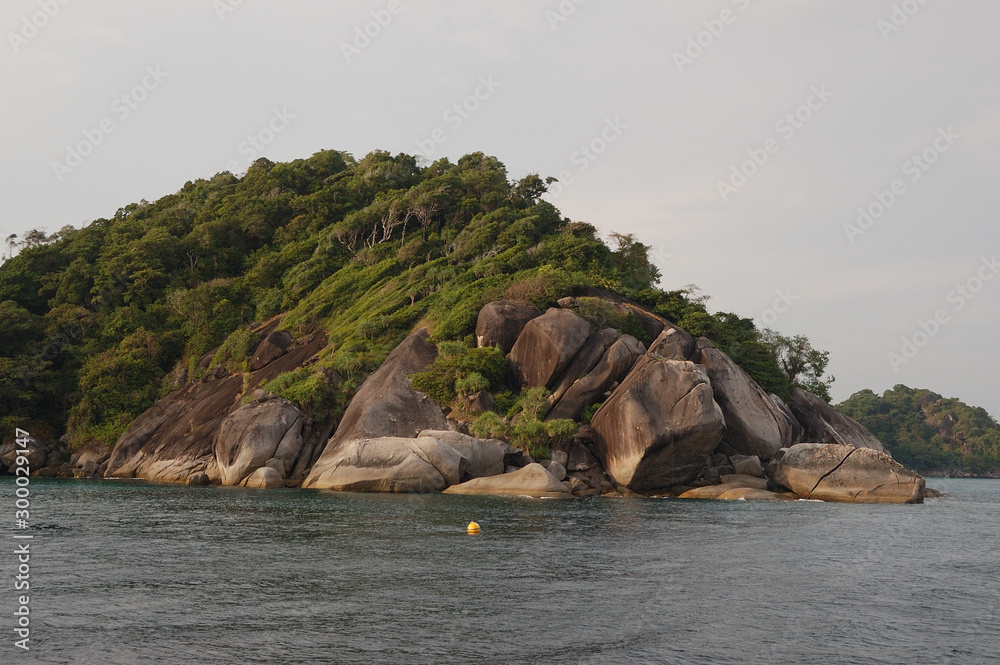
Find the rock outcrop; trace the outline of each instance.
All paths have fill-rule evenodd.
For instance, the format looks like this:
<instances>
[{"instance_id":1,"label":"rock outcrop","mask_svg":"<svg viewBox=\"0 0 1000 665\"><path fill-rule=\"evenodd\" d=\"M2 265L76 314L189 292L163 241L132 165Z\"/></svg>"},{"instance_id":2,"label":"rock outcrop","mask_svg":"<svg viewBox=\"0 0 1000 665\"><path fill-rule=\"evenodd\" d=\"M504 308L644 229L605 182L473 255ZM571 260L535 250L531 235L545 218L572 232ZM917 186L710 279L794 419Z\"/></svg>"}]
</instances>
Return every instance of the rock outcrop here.
<instances>
[{"instance_id":1,"label":"rock outcrop","mask_svg":"<svg viewBox=\"0 0 1000 665\"><path fill-rule=\"evenodd\" d=\"M463 474L461 480L499 475L503 473L505 468L505 457L517 451L502 441L494 439L482 439L449 430L425 430L419 433L419 438L432 438L454 449L469 462Z\"/></svg>"},{"instance_id":2,"label":"rock outcrop","mask_svg":"<svg viewBox=\"0 0 1000 665\"><path fill-rule=\"evenodd\" d=\"M592 421L596 454L613 480L619 485L635 492L652 493L687 484L697 477L709 456L721 440L725 427L722 411L714 400L705 368L688 361L669 360L646 354L597 412Z\"/></svg>"},{"instance_id":3,"label":"rock outcrop","mask_svg":"<svg viewBox=\"0 0 1000 665\"><path fill-rule=\"evenodd\" d=\"M157 402L139 416L119 439L111 451L104 476L119 478L140 478L160 482L186 483L189 478L205 473L213 483L220 480L214 447L216 434L228 415L240 407L239 400L245 389L250 393L265 381L303 366L326 346L326 336L316 333L297 340L283 355L245 377L238 375L221 375L210 381L192 381ZM264 327L264 331L275 328L276 320Z\"/></svg>"},{"instance_id":4,"label":"rock outcrop","mask_svg":"<svg viewBox=\"0 0 1000 665\"><path fill-rule=\"evenodd\" d=\"M591 372L600 361L608 349L619 337L618 331L611 328L606 328L593 333L574 356L551 389L550 404L554 404L559 401L570 387L579 379Z\"/></svg>"},{"instance_id":5,"label":"rock outcrop","mask_svg":"<svg viewBox=\"0 0 1000 665\"><path fill-rule=\"evenodd\" d=\"M531 304L507 301L496 301L487 304L481 309L478 316L475 336L478 348L497 346L506 354L510 352L527 323L542 314L538 308Z\"/></svg>"},{"instance_id":6,"label":"rock outcrop","mask_svg":"<svg viewBox=\"0 0 1000 665\"><path fill-rule=\"evenodd\" d=\"M380 367L367 378L351 400L336 431L315 463L303 486L316 486L319 479L333 469L343 458L341 448L357 441L393 437L413 438L424 429L447 430L447 421L440 407L424 394L413 389L408 375L425 370L437 356L437 348L428 340L429 334L425 328L411 334L392 351Z\"/></svg>"},{"instance_id":7,"label":"rock outcrop","mask_svg":"<svg viewBox=\"0 0 1000 665\"><path fill-rule=\"evenodd\" d=\"M279 461L282 469L291 469L301 450L304 418L295 404L286 400L272 400L261 403L245 405L237 409L222 422L215 440L214 453L222 485L237 486L272 459Z\"/></svg>"},{"instance_id":8,"label":"rock outcrop","mask_svg":"<svg viewBox=\"0 0 1000 665\"><path fill-rule=\"evenodd\" d=\"M780 448L792 445L793 426L764 390L734 362L725 354L712 345L707 339L702 338L697 341L697 350L700 364L706 367L716 401L720 405L726 421L726 432L722 441L739 454L770 459Z\"/></svg>"},{"instance_id":9,"label":"rock outcrop","mask_svg":"<svg viewBox=\"0 0 1000 665\"><path fill-rule=\"evenodd\" d=\"M268 334L262 342L257 347L248 363L248 369L254 371L261 369L267 365L285 354L294 341L294 339L291 334L285 331L275 331Z\"/></svg>"},{"instance_id":10,"label":"rock outcrop","mask_svg":"<svg viewBox=\"0 0 1000 665\"><path fill-rule=\"evenodd\" d=\"M624 335L614 342L592 370L584 376L574 381L549 412L547 420L565 418L578 420L587 407L602 400L604 395L615 384L625 379L637 360L645 351L641 343L632 336Z\"/></svg>"},{"instance_id":11,"label":"rock outcrop","mask_svg":"<svg viewBox=\"0 0 1000 665\"><path fill-rule=\"evenodd\" d=\"M803 429L801 440L819 443L834 443L885 452L884 447L880 441L859 423L848 417L835 411L822 399L798 387L792 389L790 408Z\"/></svg>"},{"instance_id":12,"label":"rock outcrop","mask_svg":"<svg viewBox=\"0 0 1000 665\"><path fill-rule=\"evenodd\" d=\"M790 448L779 460L774 471L773 480L805 499L854 503L921 503L924 496L925 482L922 477L902 466L885 453L870 449L837 444L801 443Z\"/></svg>"},{"instance_id":13,"label":"rock outcrop","mask_svg":"<svg viewBox=\"0 0 1000 665\"><path fill-rule=\"evenodd\" d=\"M369 492L416 493L437 492L459 482L469 462L453 448L432 437L411 438L391 437L351 440L337 447L334 455L324 457L324 464L316 466L304 483L303 487L344 491Z\"/></svg>"},{"instance_id":14,"label":"rock outcrop","mask_svg":"<svg viewBox=\"0 0 1000 665\"><path fill-rule=\"evenodd\" d=\"M568 365L590 336L591 326L587 321L569 309L550 308L545 314L529 321L522 331L507 357L516 380L524 387L550 387Z\"/></svg>"},{"instance_id":15,"label":"rock outcrop","mask_svg":"<svg viewBox=\"0 0 1000 665\"><path fill-rule=\"evenodd\" d=\"M537 463L531 463L513 472L497 476L475 479L448 488L445 492L450 494L526 496L540 498L572 497L569 487L560 482L541 465Z\"/></svg>"}]
</instances>

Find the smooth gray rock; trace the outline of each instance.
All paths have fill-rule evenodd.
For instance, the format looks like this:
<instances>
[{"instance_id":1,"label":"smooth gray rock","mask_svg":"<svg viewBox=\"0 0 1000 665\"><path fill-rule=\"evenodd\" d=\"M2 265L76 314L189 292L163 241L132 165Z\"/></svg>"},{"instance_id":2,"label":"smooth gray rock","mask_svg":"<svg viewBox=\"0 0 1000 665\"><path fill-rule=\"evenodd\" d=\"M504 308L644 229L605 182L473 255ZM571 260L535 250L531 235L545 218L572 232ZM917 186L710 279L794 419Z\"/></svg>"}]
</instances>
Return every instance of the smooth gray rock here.
<instances>
[{"instance_id":1,"label":"smooth gray rock","mask_svg":"<svg viewBox=\"0 0 1000 665\"><path fill-rule=\"evenodd\" d=\"M416 438L382 437L351 441L339 446L336 454L329 458L321 471L314 470L303 483L303 487L345 491L372 492L419 493L440 491L462 476L469 462L454 449L435 438L427 437Z\"/></svg>"},{"instance_id":2,"label":"smooth gray rock","mask_svg":"<svg viewBox=\"0 0 1000 665\"><path fill-rule=\"evenodd\" d=\"M668 360L648 354L642 358L594 416L592 424L595 454L615 483L637 493L653 493L684 485L696 478L722 437L725 427L723 414L713 398L712 389L705 368L688 361Z\"/></svg>"},{"instance_id":3,"label":"smooth gray rock","mask_svg":"<svg viewBox=\"0 0 1000 665\"><path fill-rule=\"evenodd\" d=\"M523 387L549 387L553 384L584 344L590 335L591 327L587 321L571 310L550 308L546 313L528 322L507 357L515 377Z\"/></svg>"},{"instance_id":4,"label":"smooth gray rock","mask_svg":"<svg viewBox=\"0 0 1000 665\"><path fill-rule=\"evenodd\" d=\"M546 418L548 420L565 418L579 420L586 408L602 400L606 392L626 377L638 358L642 356L645 350L641 343L632 336L625 335L615 341L608 349L594 368L585 376L575 381L550 411Z\"/></svg>"},{"instance_id":5,"label":"smooth gray rock","mask_svg":"<svg viewBox=\"0 0 1000 665\"><path fill-rule=\"evenodd\" d=\"M477 319L476 334L476 341L479 348L494 346L499 346L504 353L509 353L527 323L542 314L538 308L531 304L507 301L496 301L487 304L481 309Z\"/></svg>"},{"instance_id":6,"label":"smooth gray rock","mask_svg":"<svg viewBox=\"0 0 1000 665\"><path fill-rule=\"evenodd\" d=\"M273 489L285 487L284 481L278 471L271 467L264 466L256 469L243 483L245 487L256 489Z\"/></svg>"},{"instance_id":7,"label":"smooth gray rock","mask_svg":"<svg viewBox=\"0 0 1000 665\"><path fill-rule=\"evenodd\" d=\"M696 343L701 365L706 367L716 401L720 405L726 421L726 430L723 440L731 449L743 455L770 458L779 448L792 445L793 428L784 414L758 384L724 353L713 346L707 339L702 338Z\"/></svg>"},{"instance_id":8,"label":"smooth gray rock","mask_svg":"<svg viewBox=\"0 0 1000 665\"><path fill-rule=\"evenodd\" d=\"M285 355L293 343L294 339L291 334L285 331L273 331L262 340L254 352L248 363L248 370L255 371Z\"/></svg>"},{"instance_id":9,"label":"smooth gray rock","mask_svg":"<svg viewBox=\"0 0 1000 665\"><path fill-rule=\"evenodd\" d=\"M274 457L281 460L285 468L292 465L302 446L302 428L305 420L297 407L288 400L270 400L263 403L251 403L238 408L223 421L219 429L214 446L215 457L223 485L236 486Z\"/></svg>"},{"instance_id":10,"label":"smooth gray rock","mask_svg":"<svg viewBox=\"0 0 1000 665\"><path fill-rule=\"evenodd\" d=\"M462 480L503 474L505 456L517 451L503 441L492 439L482 439L449 430L424 430L419 433L420 438L433 438L453 448L469 462Z\"/></svg>"},{"instance_id":11,"label":"smooth gray rock","mask_svg":"<svg viewBox=\"0 0 1000 665\"><path fill-rule=\"evenodd\" d=\"M514 472L492 477L474 479L448 488L444 493L474 495L503 495L541 497L568 497L572 496L567 486L560 482L538 463L532 463Z\"/></svg>"},{"instance_id":12,"label":"smooth gray rock","mask_svg":"<svg viewBox=\"0 0 1000 665\"><path fill-rule=\"evenodd\" d=\"M814 443L801 443L790 448L778 462L774 477L776 483L791 490L804 499L815 499L834 502L861 503L919 503L923 501L925 488L924 478L902 466L885 453L871 449L838 444Z\"/></svg>"}]
</instances>

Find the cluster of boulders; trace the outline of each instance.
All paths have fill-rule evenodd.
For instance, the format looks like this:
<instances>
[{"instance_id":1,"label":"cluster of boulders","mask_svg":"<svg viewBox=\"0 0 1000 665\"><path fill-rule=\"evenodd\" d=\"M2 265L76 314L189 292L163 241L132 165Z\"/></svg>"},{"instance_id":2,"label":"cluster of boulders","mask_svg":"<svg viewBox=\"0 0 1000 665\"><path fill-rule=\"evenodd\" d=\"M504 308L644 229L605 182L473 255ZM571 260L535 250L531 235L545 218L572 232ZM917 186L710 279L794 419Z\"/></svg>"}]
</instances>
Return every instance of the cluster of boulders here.
<instances>
[{"instance_id":1,"label":"cluster of boulders","mask_svg":"<svg viewBox=\"0 0 1000 665\"><path fill-rule=\"evenodd\" d=\"M473 437L464 422L412 386L410 376L429 368L439 352L423 328L409 335L363 383L339 420L306 417L296 405L257 388L269 377L312 364L327 341L320 334L297 340L271 324L260 331L261 342L248 364L249 376L207 370L199 381L187 381L140 416L119 440L107 460L86 459L80 473L198 485L217 484L258 488L295 487L366 492L444 492L456 494L509 494L546 497L631 494L729 499L814 499L859 502L919 502L924 497L924 480L896 463L866 429L806 391L795 388L788 403L765 391L720 349L635 304L601 293L617 314L637 324L630 329L651 342L648 348L635 336L589 322L580 301L569 296L544 313L530 304L505 301L487 303L479 314L475 336L479 347L497 346L506 354L510 380L520 388L546 387L550 394L547 418L581 420L593 411L589 426L581 424L575 437L553 447L550 459L536 459L500 440ZM470 399L469 412L492 408L493 396L486 393Z\"/></svg>"},{"instance_id":2,"label":"cluster of boulders","mask_svg":"<svg viewBox=\"0 0 1000 665\"><path fill-rule=\"evenodd\" d=\"M49 443L33 437L28 437L25 446L17 445L12 441L0 445L0 472L14 473L18 463L18 457L24 457L31 475L42 477L81 478L85 479L102 477L106 470L109 453L106 449L90 449L78 451L69 454L65 453L65 439L54 443Z\"/></svg>"}]
</instances>

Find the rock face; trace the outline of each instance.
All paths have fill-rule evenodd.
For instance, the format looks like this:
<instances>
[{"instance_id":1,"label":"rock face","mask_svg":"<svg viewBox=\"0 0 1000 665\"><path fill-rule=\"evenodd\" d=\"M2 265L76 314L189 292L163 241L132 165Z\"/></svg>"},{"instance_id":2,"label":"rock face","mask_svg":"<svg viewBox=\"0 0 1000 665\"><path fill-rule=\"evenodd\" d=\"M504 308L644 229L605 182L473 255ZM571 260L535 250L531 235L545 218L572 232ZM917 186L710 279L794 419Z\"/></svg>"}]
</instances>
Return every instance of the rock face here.
<instances>
[{"instance_id":1,"label":"rock face","mask_svg":"<svg viewBox=\"0 0 1000 665\"><path fill-rule=\"evenodd\" d=\"M593 417L594 451L613 480L619 485L640 493L650 493L686 484L696 478L722 437L725 427L722 411L713 399L712 390L705 368L688 361L669 360L646 354Z\"/></svg>"},{"instance_id":2,"label":"rock face","mask_svg":"<svg viewBox=\"0 0 1000 665\"><path fill-rule=\"evenodd\" d=\"M894 461L888 454L870 449L837 444L803 443L791 447L776 464L773 480L805 499L854 503L921 503L924 497L925 483L923 478Z\"/></svg>"},{"instance_id":3,"label":"rock face","mask_svg":"<svg viewBox=\"0 0 1000 665\"><path fill-rule=\"evenodd\" d=\"M739 454L769 459L781 448L792 444L793 427L784 414L754 380L724 353L715 348L707 339L701 338L696 342L701 364L706 367L716 401L720 405L726 421L726 432L722 440Z\"/></svg>"},{"instance_id":4,"label":"rock face","mask_svg":"<svg viewBox=\"0 0 1000 665\"><path fill-rule=\"evenodd\" d=\"M508 356L512 371L521 385L529 387L551 386L585 343L590 334L590 323L570 310L551 308L544 314L528 322L521 333Z\"/></svg>"},{"instance_id":5,"label":"rock face","mask_svg":"<svg viewBox=\"0 0 1000 665\"><path fill-rule=\"evenodd\" d=\"M304 418L295 405L287 400L273 400L258 404L248 404L237 409L222 422L214 446L216 462L223 485L237 486L273 458L280 461L283 469L290 469L297 458L302 447L302 433Z\"/></svg>"},{"instance_id":6,"label":"rock face","mask_svg":"<svg viewBox=\"0 0 1000 665\"><path fill-rule=\"evenodd\" d=\"M425 370L437 357L437 349L428 339L428 330L422 329L411 334L391 352L379 369L369 376L351 400L335 433L315 465L314 473L327 463L328 456L336 454L337 447L345 441L385 437L414 437L423 429L447 430L447 422L440 408L425 395L412 388L408 375Z\"/></svg>"},{"instance_id":7,"label":"rock face","mask_svg":"<svg viewBox=\"0 0 1000 665\"><path fill-rule=\"evenodd\" d=\"M568 497L572 496L568 487L559 481L538 463L531 463L514 472L496 476L475 479L448 488L445 492L450 494L499 495L543 497Z\"/></svg>"},{"instance_id":8,"label":"rock face","mask_svg":"<svg viewBox=\"0 0 1000 665\"><path fill-rule=\"evenodd\" d=\"M638 358L642 356L645 351L641 343L632 336L626 335L618 339L605 353L598 363L589 373L575 381L550 411L547 420L563 418L579 420L585 408L600 401L604 395L615 383L619 383L626 377Z\"/></svg>"},{"instance_id":9,"label":"rock face","mask_svg":"<svg viewBox=\"0 0 1000 665\"><path fill-rule=\"evenodd\" d=\"M285 372L299 368L326 346L326 336L315 334L302 339L282 356L246 377L236 375L223 377L207 382L190 382L157 402L139 416L119 439L111 453L104 476L119 478L141 478L153 481L185 483L191 477L205 473L213 482L220 479L214 448L215 436L226 417L238 408L245 381L247 391L251 392L263 382ZM278 324L275 320L270 327Z\"/></svg>"},{"instance_id":10,"label":"rock face","mask_svg":"<svg viewBox=\"0 0 1000 665\"><path fill-rule=\"evenodd\" d=\"M293 337L287 331L274 331L268 335L258 346L248 364L249 371L255 371L262 368L285 354L294 341Z\"/></svg>"},{"instance_id":11,"label":"rock face","mask_svg":"<svg viewBox=\"0 0 1000 665\"><path fill-rule=\"evenodd\" d=\"M790 407L796 418L803 428L802 441L822 443L834 443L886 452L881 442L859 423L848 417L835 411L822 399L800 388L793 388Z\"/></svg>"},{"instance_id":12,"label":"rock face","mask_svg":"<svg viewBox=\"0 0 1000 665\"><path fill-rule=\"evenodd\" d=\"M513 448L502 441L494 439L484 440L460 433L447 430L425 430L419 433L420 438L432 438L454 449L469 462L461 480L498 475L504 473L504 460L506 455L514 452Z\"/></svg>"},{"instance_id":13,"label":"rock face","mask_svg":"<svg viewBox=\"0 0 1000 665\"><path fill-rule=\"evenodd\" d=\"M554 404L559 401L570 387L579 379L585 376L594 369L609 348L619 337L617 329L608 328L596 332L589 337L567 366L553 386L549 404Z\"/></svg>"},{"instance_id":14,"label":"rock face","mask_svg":"<svg viewBox=\"0 0 1000 665\"><path fill-rule=\"evenodd\" d=\"M336 454L328 457L321 470L318 465L305 481L303 487L344 491L371 492L419 493L440 491L451 484L458 483L469 462L454 449L434 438L426 437L417 438L383 437L372 439L352 440L338 447Z\"/></svg>"},{"instance_id":15,"label":"rock face","mask_svg":"<svg viewBox=\"0 0 1000 665\"><path fill-rule=\"evenodd\" d=\"M475 335L478 347L499 346L505 354L510 352L519 336L528 322L541 315L541 311L533 305L506 301L497 301L486 304L481 310L478 317Z\"/></svg>"}]
</instances>

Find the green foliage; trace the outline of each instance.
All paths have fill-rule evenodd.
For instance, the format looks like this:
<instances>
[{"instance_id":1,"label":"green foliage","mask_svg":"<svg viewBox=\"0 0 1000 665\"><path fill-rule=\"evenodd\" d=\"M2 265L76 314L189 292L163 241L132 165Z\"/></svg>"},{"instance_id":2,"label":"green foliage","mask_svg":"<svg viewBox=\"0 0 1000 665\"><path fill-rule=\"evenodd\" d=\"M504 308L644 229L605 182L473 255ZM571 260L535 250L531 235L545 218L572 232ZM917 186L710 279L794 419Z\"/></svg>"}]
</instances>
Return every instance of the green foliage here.
<instances>
[{"instance_id":1,"label":"green foliage","mask_svg":"<svg viewBox=\"0 0 1000 665\"><path fill-rule=\"evenodd\" d=\"M201 356L212 352L212 362L238 372L251 352L253 325L283 313L281 327L297 335L323 329L333 346L315 366L271 381L273 390L312 409L340 408L363 378L415 327L428 327L443 356L415 382L444 404L486 383L502 413L514 410L516 398L505 390L503 356L496 350L447 351L445 342L469 338L483 304L506 297L545 307L581 288L601 287L619 291L672 321L708 319L703 331L768 389L786 396L779 369L750 322L731 315L709 315L694 287L665 292L655 287L660 274L648 259L649 248L630 235L612 234L609 248L590 224L569 221L541 197L549 182L534 174L512 182L499 159L478 153L421 167L413 156L376 151L358 160L344 152L326 151L281 165L261 158L241 178L229 173L191 182L157 201L131 204L80 229L66 228L52 235L39 231L11 241L11 258L0 265L0 314L6 331L0 342L0 423L17 418L43 426L78 443L112 442L133 417L153 403L168 371L185 366L196 379ZM646 341L634 322L595 299L583 299L581 310L597 324L617 327ZM334 389L331 372L344 379Z\"/></svg>"},{"instance_id":2,"label":"green foliage","mask_svg":"<svg viewBox=\"0 0 1000 665\"><path fill-rule=\"evenodd\" d=\"M862 390L837 406L837 410L858 421L879 438L894 457L903 464L925 474L937 474L955 472L996 475L1000 474L1000 425L982 408L969 406L954 398L945 398L928 390L898 385L879 396L870 390Z\"/></svg>"},{"instance_id":3,"label":"green foliage","mask_svg":"<svg viewBox=\"0 0 1000 665\"><path fill-rule=\"evenodd\" d=\"M802 334L789 338L770 330L765 330L762 336L762 340L779 364L789 383L803 388L821 397L829 403L831 398L829 390L835 378L831 376L824 379L824 374L829 361L829 352L814 349L808 339Z\"/></svg>"},{"instance_id":4,"label":"green foliage","mask_svg":"<svg viewBox=\"0 0 1000 665\"><path fill-rule=\"evenodd\" d=\"M490 388L490 381L478 372L472 372L457 380L454 386L455 391L459 396L468 397Z\"/></svg>"},{"instance_id":5,"label":"green foliage","mask_svg":"<svg viewBox=\"0 0 1000 665\"><path fill-rule=\"evenodd\" d=\"M567 440L576 434L580 425L569 419L542 420L548 407L549 392L544 388L532 388L523 391L506 418L492 412L480 415L469 428L475 436L486 438L498 438L529 453L533 459L549 459L552 446Z\"/></svg>"},{"instance_id":6,"label":"green foliage","mask_svg":"<svg viewBox=\"0 0 1000 665\"><path fill-rule=\"evenodd\" d=\"M483 385L478 390L499 390L503 387L506 371L506 361L502 352L496 347L478 348L470 348L459 342L446 342L441 345L439 356L426 371L412 376L412 384L415 389L425 393L440 404L445 405L451 404L460 393L468 394L467 389L472 385Z\"/></svg>"},{"instance_id":7,"label":"green foliage","mask_svg":"<svg viewBox=\"0 0 1000 665\"><path fill-rule=\"evenodd\" d=\"M260 342L260 335L246 328L239 328L231 333L215 353L209 367L223 365L234 371L245 371L246 363L250 358Z\"/></svg>"},{"instance_id":8,"label":"green foliage","mask_svg":"<svg viewBox=\"0 0 1000 665\"><path fill-rule=\"evenodd\" d=\"M593 417L603 404L602 402L586 406L582 414L581 422L588 425L591 424Z\"/></svg>"}]
</instances>

